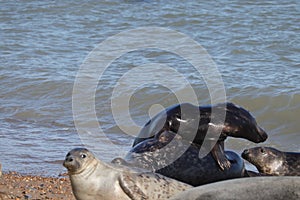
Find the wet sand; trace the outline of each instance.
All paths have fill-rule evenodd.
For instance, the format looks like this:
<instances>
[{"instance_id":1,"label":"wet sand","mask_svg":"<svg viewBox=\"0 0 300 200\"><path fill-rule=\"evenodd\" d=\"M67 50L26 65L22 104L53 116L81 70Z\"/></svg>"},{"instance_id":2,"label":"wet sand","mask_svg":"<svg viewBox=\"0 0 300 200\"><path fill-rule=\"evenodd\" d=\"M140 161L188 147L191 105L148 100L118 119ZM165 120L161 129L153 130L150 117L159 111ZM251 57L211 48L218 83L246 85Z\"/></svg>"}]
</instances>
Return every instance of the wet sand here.
<instances>
[{"instance_id":1,"label":"wet sand","mask_svg":"<svg viewBox=\"0 0 300 200\"><path fill-rule=\"evenodd\" d=\"M44 177L31 175L23 175L16 172L10 172L8 173L3 173L0 179L0 200L13 199L17 200L30 199L61 199L75 200L72 191L70 183L68 176L65 175L59 178L48 177Z\"/></svg>"}]
</instances>

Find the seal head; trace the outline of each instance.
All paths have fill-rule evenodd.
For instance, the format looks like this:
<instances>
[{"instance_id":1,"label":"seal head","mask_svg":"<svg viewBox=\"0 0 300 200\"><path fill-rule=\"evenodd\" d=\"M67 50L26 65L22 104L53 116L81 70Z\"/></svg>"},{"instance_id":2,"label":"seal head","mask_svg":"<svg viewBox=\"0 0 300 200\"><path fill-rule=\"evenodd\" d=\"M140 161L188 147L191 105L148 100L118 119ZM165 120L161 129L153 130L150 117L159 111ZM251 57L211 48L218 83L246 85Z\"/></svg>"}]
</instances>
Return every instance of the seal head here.
<instances>
[{"instance_id":1,"label":"seal head","mask_svg":"<svg viewBox=\"0 0 300 200\"><path fill-rule=\"evenodd\" d=\"M255 119L251 114L251 113L243 108L232 103L227 103L226 108L226 117L222 133L223 135L239 138L243 138L253 142L256 143L264 142L268 138L267 134L257 123Z\"/></svg>"},{"instance_id":2,"label":"seal head","mask_svg":"<svg viewBox=\"0 0 300 200\"><path fill-rule=\"evenodd\" d=\"M67 154L65 159L63 163L63 166L67 168L69 174L78 174L82 172L89 166L92 164L95 157L90 151L85 148L76 148L72 150Z\"/></svg>"},{"instance_id":3,"label":"seal head","mask_svg":"<svg viewBox=\"0 0 300 200\"><path fill-rule=\"evenodd\" d=\"M254 147L256 148L247 149L243 151L242 156L245 160L249 161L251 164L255 165L259 172L266 175L278 175L285 176L289 175L300 176L300 153L292 152L283 152L277 149L270 147Z\"/></svg>"}]
</instances>

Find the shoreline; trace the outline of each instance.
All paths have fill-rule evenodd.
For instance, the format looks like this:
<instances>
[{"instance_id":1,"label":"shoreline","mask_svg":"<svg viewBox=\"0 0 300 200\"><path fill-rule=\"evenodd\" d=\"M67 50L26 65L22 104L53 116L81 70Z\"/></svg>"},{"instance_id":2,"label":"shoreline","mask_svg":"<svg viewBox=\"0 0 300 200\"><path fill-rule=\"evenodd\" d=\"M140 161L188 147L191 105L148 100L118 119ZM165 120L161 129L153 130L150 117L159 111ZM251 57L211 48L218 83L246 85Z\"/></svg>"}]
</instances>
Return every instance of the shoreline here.
<instances>
[{"instance_id":1,"label":"shoreline","mask_svg":"<svg viewBox=\"0 0 300 200\"><path fill-rule=\"evenodd\" d=\"M46 177L35 175L24 175L17 172L11 171L13 172L3 172L0 178L0 200L13 199L19 200L28 199L65 199L76 200L72 192L70 181L68 177L64 175L60 177Z\"/></svg>"},{"instance_id":2,"label":"shoreline","mask_svg":"<svg viewBox=\"0 0 300 200\"><path fill-rule=\"evenodd\" d=\"M76 200L73 194L69 178L66 174L61 175L58 177L45 177L37 175L24 175L17 172L4 172L0 178L0 200L14 199L17 200L44 199L57 200L61 199ZM225 188L226 192L230 188L237 191L230 192L226 195L237 197L235 196L241 190L244 195L243 190L253 189L252 186L255 186L254 190L258 190L261 186L266 187L266 195L271 197L273 195L283 197L292 197L289 199L296 199L300 196L299 189L300 177L296 176L295 177L283 176L275 176L271 177L268 176L264 177L258 177L240 178L221 181L200 186L178 194L170 199L181 199L184 197L190 199L199 199L195 197L201 196L204 189L204 193L206 193L208 187L211 190L217 190L212 192L212 194L216 194L219 189ZM254 192L249 192L246 196L252 199ZM232 184L232 186L228 187L228 183ZM284 182L285 187L282 186ZM241 196L241 194L237 195L237 196Z\"/></svg>"}]
</instances>

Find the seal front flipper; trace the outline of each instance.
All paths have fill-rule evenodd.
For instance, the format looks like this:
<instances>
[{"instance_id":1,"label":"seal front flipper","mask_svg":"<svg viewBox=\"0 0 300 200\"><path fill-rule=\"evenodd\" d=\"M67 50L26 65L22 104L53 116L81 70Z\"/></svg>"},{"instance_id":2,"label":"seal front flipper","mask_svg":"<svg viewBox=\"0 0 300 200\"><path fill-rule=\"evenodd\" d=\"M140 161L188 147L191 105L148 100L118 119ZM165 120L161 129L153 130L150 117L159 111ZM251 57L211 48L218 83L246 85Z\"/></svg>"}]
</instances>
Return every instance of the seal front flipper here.
<instances>
[{"instance_id":1,"label":"seal front flipper","mask_svg":"<svg viewBox=\"0 0 300 200\"><path fill-rule=\"evenodd\" d=\"M231 163L230 162L226 157L224 151L222 147L223 146L217 143L213 148L211 151L212 155L218 164L220 168L224 171L225 169L229 169L231 167Z\"/></svg>"},{"instance_id":2,"label":"seal front flipper","mask_svg":"<svg viewBox=\"0 0 300 200\"><path fill-rule=\"evenodd\" d=\"M186 190L192 188L192 186L176 180L157 174L149 172L145 172L143 173L135 173L127 174L123 173L118 179L118 183L123 192L132 200L154 200L159 199L164 200L168 199L178 193Z\"/></svg>"},{"instance_id":3,"label":"seal front flipper","mask_svg":"<svg viewBox=\"0 0 300 200\"><path fill-rule=\"evenodd\" d=\"M133 179L129 176L125 175L123 175L118 178L119 184L121 188L128 197L132 200L147 200L148 198L143 192L136 184Z\"/></svg>"}]
</instances>

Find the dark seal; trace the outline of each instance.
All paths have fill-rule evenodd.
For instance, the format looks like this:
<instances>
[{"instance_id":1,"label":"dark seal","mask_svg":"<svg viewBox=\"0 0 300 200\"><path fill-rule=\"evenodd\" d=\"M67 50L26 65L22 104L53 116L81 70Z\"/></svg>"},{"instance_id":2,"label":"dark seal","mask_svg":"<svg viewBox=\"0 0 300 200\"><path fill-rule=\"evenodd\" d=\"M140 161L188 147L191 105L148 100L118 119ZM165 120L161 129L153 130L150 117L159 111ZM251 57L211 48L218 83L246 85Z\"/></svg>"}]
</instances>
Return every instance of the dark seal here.
<instances>
[{"instance_id":1,"label":"dark seal","mask_svg":"<svg viewBox=\"0 0 300 200\"><path fill-rule=\"evenodd\" d=\"M190 141L201 146L203 143L205 138L210 141L212 149L211 154L222 170L230 168L231 162L226 157L224 153L224 141L228 136L246 139L256 143L264 142L267 138L267 134L257 123L255 119L247 110L232 103L226 103L209 106L202 106L198 107L188 103L184 103L169 107L165 110L159 113L145 124L138 135L138 137L134 140L133 147L145 140L150 138L154 138L156 134L159 134L164 131L171 131L181 136L185 140ZM209 127L217 134L221 131L221 135L206 137ZM222 119L218 120L219 114L226 112L225 123ZM215 124L211 123L212 119L214 119ZM196 131L196 134L192 133Z\"/></svg>"},{"instance_id":2,"label":"dark seal","mask_svg":"<svg viewBox=\"0 0 300 200\"><path fill-rule=\"evenodd\" d=\"M179 135L169 131L165 131L152 138L148 139L141 142L131 149L124 160L119 158L112 161L114 163L136 167L143 168L183 182L191 185L196 186L223 180L242 177L244 176L244 163L242 158L236 153L229 151L225 151L224 155L229 161L231 165L228 169L222 170L219 167L211 153L210 153L203 157L199 157L200 146L182 139Z\"/></svg>"},{"instance_id":3,"label":"dark seal","mask_svg":"<svg viewBox=\"0 0 300 200\"><path fill-rule=\"evenodd\" d=\"M258 170L260 173L260 175L285 176L300 176L300 153L292 152L283 152L274 148L270 147L254 147L256 148L247 149L242 153L242 157L246 160L255 165Z\"/></svg>"}]
</instances>

